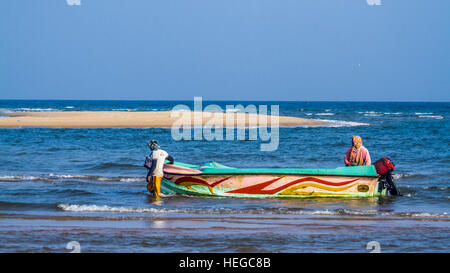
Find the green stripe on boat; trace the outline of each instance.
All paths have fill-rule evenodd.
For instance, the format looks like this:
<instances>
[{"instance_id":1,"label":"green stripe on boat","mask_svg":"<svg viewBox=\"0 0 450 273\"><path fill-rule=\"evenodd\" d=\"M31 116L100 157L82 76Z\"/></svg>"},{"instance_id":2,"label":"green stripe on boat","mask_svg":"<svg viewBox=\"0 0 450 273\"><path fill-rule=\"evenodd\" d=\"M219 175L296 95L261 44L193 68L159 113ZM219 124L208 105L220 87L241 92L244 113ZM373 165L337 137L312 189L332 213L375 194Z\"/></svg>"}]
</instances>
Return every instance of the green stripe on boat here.
<instances>
[{"instance_id":1,"label":"green stripe on boat","mask_svg":"<svg viewBox=\"0 0 450 273\"><path fill-rule=\"evenodd\" d=\"M205 174L305 174L318 175L359 176L378 177L375 167L372 165L363 166L345 167L339 167L332 169L305 169L283 168L235 168L227 166L214 162L207 163L202 165L197 165L178 162L175 162L174 165L196 169L201 168L201 171Z\"/></svg>"}]
</instances>

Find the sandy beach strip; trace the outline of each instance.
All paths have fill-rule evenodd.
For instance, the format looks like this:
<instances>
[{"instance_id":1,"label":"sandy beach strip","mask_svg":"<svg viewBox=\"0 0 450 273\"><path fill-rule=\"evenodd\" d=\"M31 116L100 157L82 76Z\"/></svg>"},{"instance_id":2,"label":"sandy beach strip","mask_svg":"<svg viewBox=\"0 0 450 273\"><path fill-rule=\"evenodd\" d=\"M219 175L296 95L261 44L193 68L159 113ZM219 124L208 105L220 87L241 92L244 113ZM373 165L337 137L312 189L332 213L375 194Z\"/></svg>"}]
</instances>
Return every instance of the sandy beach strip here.
<instances>
[{"instance_id":1,"label":"sandy beach strip","mask_svg":"<svg viewBox=\"0 0 450 273\"><path fill-rule=\"evenodd\" d=\"M276 117L272 116L242 113L224 113L192 112L155 111L139 112L109 111L55 111L53 112L28 112L0 113L0 128L46 127L61 128L102 128L121 127L136 128L157 127L161 128L170 127L174 125L181 126L196 126L208 124L223 124L223 127L232 127L225 124L237 124L238 126L264 126L264 124L270 125L272 120L276 123ZM287 116L278 116L279 126L319 125L325 123L321 121Z\"/></svg>"}]
</instances>

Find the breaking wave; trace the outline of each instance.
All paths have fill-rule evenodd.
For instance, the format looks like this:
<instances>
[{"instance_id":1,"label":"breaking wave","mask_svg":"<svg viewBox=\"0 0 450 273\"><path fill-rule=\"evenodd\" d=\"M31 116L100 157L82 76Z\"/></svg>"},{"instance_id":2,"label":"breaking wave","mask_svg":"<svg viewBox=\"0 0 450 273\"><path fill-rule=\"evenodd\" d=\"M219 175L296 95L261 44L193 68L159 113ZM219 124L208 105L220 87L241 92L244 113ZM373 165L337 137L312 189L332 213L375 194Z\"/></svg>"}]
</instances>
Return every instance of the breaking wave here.
<instances>
[{"instance_id":1,"label":"breaking wave","mask_svg":"<svg viewBox=\"0 0 450 273\"><path fill-rule=\"evenodd\" d=\"M318 116L332 116L336 114L333 113L318 113L314 115Z\"/></svg>"},{"instance_id":2,"label":"breaking wave","mask_svg":"<svg viewBox=\"0 0 450 273\"><path fill-rule=\"evenodd\" d=\"M428 176L426 175L420 174L404 173L405 174L399 173L401 174L393 174L393 178L396 180L400 180L413 179L424 178Z\"/></svg>"},{"instance_id":3,"label":"breaking wave","mask_svg":"<svg viewBox=\"0 0 450 273\"><path fill-rule=\"evenodd\" d=\"M19 176L0 176L0 182L4 182L25 181L33 181L42 179L38 176L21 175Z\"/></svg>"},{"instance_id":4,"label":"breaking wave","mask_svg":"<svg viewBox=\"0 0 450 273\"><path fill-rule=\"evenodd\" d=\"M91 175L81 175L61 174L57 174L49 173L51 174L35 175L36 176L28 175L8 175L0 176L0 182L13 182L36 181L45 181L52 182L50 181L71 180L78 180L87 181L92 180L92 181L115 182L145 182L145 176L140 177L112 176L114 177Z\"/></svg>"},{"instance_id":5,"label":"breaking wave","mask_svg":"<svg viewBox=\"0 0 450 273\"><path fill-rule=\"evenodd\" d=\"M200 208L196 209L192 208L179 209L161 208L145 208L123 207L117 207L105 205L89 205L67 204L59 204L56 206L64 211L79 212L109 212L132 213L179 213L202 214L230 214L271 215L306 215L315 216L319 215L332 216L361 216L374 217L379 216L402 217L424 217L449 218L448 213L409 212L381 212L374 210L363 211L347 209L325 210L310 210L299 208L246 208L242 209L232 208Z\"/></svg>"},{"instance_id":6,"label":"breaking wave","mask_svg":"<svg viewBox=\"0 0 450 273\"><path fill-rule=\"evenodd\" d=\"M442 119L445 117L438 115L419 115L419 118L431 118L438 119Z\"/></svg>"},{"instance_id":7,"label":"breaking wave","mask_svg":"<svg viewBox=\"0 0 450 273\"><path fill-rule=\"evenodd\" d=\"M54 111L58 111L58 109L52 108L16 108L14 112L43 112Z\"/></svg>"},{"instance_id":8,"label":"breaking wave","mask_svg":"<svg viewBox=\"0 0 450 273\"><path fill-rule=\"evenodd\" d=\"M378 113L374 112L375 113L365 113L364 116L373 117L378 117L384 115L382 113Z\"/></svg>"},{"instance_id":9,"label":"breaking wave","mask_svg":"<svg viewBox=\"0 0 450 273\"><path fill-rule=\"evenodd\" d=\"M370 126L370 124L366 123L356 122L350 121L334 120L318 119L316 120L322 121L327 123L329 124L321 125L317 125L315 126L328 127L346 127L365 126Z\"/></svg>"},{"instance_id":10,"label":"breaking wave","mask_svg":"<svg viewBox=\"0 0 450 273\"><path fill-rule=\"evenodd\" d=\"M64 204L58 204L57 207L65 211L82 212L114 212L137 213L153 212L152 213L176 212L176 210L171 210L151 208L143 208L121 207L113 207L105 205L101 206L95 205L84 205Z\"/></svg>"}]
</instances>

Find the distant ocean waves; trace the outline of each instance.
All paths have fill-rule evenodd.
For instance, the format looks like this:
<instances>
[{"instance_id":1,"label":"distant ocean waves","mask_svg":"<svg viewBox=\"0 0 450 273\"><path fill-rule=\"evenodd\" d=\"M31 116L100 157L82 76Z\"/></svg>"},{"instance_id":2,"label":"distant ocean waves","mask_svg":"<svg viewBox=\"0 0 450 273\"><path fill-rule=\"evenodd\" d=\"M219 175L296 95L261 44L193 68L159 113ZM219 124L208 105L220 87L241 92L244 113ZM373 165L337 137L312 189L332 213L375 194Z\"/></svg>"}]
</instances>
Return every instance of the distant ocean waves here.
<instances>
[{"instance_id":1,"label":"distant ocean waves","mask_svg":"<svg viewBox=\"0 0 450 273\"><path fill-rule=\"evenodd\" d=\"M5 113L28 112L41 112L64 111L100 111L98 110L105 111L123 111L128 112L151 111L170 111L171 109L172 108L164 107L142 108L118 108L90 109L86 109L75 106L60 106L62 107L54 108L34 108L30 107L8 108L0 108L0 113Z\"/></svg>"},{"instance_id":2,"label":"distant ocean waves","mask_svg":"<svg viewBox=\"0 0 450 273\"><path fill-rule=\"evenodd\" d=\"M56 181L74 181L72 180L79 181L77 180L84 181L88 181L111 182L145 182L145 175L143 171L143 177L112 176L85 175L58 174L56 174L29 175L0 175L0 182L18 182L41 181L53 182Z\"/></svg>"},{"instance_id":3,"label":"distant ocean waves","mask_svg":"<svg viewBox=\"0 0 450 273\"><path fill-rule=\"evenodd\" d=\"M444 119L444 116L440 115L435 115L431 112L417 112L413 113L395 112L389 112L371 111L367 111L361 112L361 111L356 113L361 114L367 117L381 117L385 116L392 117L400 117L398 118L407 117L428 118L440 119Z\"/></svg>"},{"instance_id":4,"label":"distant ocean waves","mask_svg":"<svg viewBox=\"0 0 450 273\"><path fill-rule=\"evenodd\" d=\"M30 175L25 174L23 175L0 175L0 182L18 182L41 181L46 181L53 182L51 181L77 180L81 180L105 182L145 182L145 171L142 167L142 177L130 176L108 176L73 174L56 174L52 173L48 174ZM404 181L402 180L427 179L431 178L434 176L422 174L403 173L397 174L396 172L393 176L395 180ZM103 169L106 165L101 164L100 167L93 167L96 168ZM108 167L115 168L115 166L108 165ZM140 166L129 164L135 167L140 167Z\"/></svg>"},{"instance_id":5,"label":"distant ocean waves","mask_svg":"<svg viewBox=\"0 0 450 273\"><path fill-rule=\"evenodd\" d=\"M41 112L58 111L62 111L67 108L60 109L50 108L31 108L25 107L27 108L0 108L0 113L5 113L24 112Z\"/></svg>"}]
</instances>

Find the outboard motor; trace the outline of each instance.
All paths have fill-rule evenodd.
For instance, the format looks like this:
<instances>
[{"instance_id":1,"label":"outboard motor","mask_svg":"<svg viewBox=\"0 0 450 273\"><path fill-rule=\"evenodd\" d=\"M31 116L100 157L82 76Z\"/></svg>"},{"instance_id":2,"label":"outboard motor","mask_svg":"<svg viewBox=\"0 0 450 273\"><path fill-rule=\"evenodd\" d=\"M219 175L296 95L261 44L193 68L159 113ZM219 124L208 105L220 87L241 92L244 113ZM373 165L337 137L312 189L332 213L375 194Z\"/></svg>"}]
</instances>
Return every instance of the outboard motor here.
<instances>
[{"instance_id":1,"label":"outboard motor","mask_svg":"<svg viewBox=\"0 0 450 273\"><path fill-rule=\"evenodd\" d=\"M401 195L393 180L392 173L395 168L395 166L393 162L387 157L383 157L374 163L377 172L380 176L379 181L379 186L380 184L378 191L381 192L385 187L389 194L394 196L399 195Z\"/></svg>"}]
</instances>

